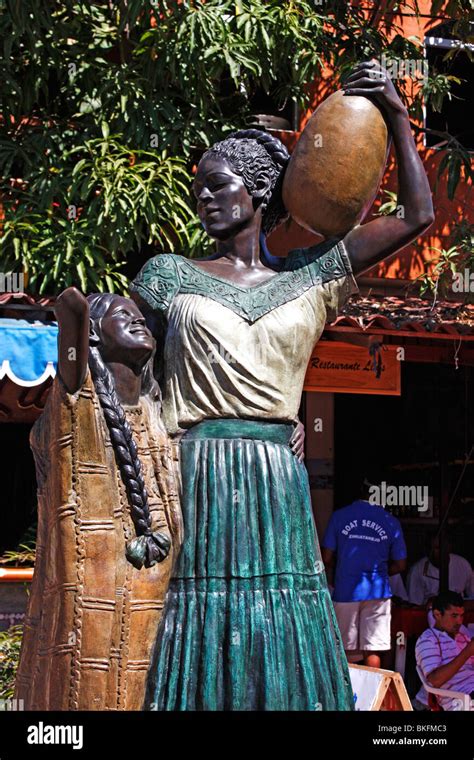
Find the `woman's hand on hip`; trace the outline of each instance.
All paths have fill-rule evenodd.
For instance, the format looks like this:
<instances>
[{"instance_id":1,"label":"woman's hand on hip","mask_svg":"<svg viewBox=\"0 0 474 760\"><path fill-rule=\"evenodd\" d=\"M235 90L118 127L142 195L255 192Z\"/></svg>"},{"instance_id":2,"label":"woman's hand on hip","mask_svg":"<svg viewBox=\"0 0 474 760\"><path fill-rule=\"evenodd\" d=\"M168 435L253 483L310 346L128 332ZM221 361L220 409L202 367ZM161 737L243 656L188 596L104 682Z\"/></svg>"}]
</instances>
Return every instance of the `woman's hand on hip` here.
<instances>
[{"instance_id":1,"label":"woman's hand on hip","mask_svg":"<svg viewBox=\"0 0 474 760\"><path fill-rule=\"evenodd\" d=\"M300 462L304 462L304 449L305 433L305 429L303 425L300 420L298 420L290 440L289 443L291 449Z\"/></svg>"}]
</instances>

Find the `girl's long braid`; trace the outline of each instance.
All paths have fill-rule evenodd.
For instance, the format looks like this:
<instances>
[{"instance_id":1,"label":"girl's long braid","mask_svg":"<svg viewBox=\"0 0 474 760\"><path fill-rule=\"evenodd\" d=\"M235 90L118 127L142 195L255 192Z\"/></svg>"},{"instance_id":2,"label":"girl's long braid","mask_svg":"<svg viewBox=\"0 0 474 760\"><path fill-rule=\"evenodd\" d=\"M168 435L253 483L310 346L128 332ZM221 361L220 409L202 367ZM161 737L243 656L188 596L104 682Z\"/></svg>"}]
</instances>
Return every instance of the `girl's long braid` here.
<instances>
[{"instance_id":1,"label":"girl's long braid","mask_svg":"<svg viewBox=\"0 0 474 760\"><path fill-rule=\"evenodd\" d=\"M139 569L143 566L150 567L166 558L169 552L171 544L170 539L162 532L152 532L151 519L148 502L148 495L146 490L136 443L133 438L131 429L117 395L111 374L103 362L98 349L91 347L89 353L89 364L97 395L101 405L109 432L116 459L131 507L131 515L136 531L137 537L128 542L126 548L126 556L131 563Z\"/></svg>"}]
</instances>

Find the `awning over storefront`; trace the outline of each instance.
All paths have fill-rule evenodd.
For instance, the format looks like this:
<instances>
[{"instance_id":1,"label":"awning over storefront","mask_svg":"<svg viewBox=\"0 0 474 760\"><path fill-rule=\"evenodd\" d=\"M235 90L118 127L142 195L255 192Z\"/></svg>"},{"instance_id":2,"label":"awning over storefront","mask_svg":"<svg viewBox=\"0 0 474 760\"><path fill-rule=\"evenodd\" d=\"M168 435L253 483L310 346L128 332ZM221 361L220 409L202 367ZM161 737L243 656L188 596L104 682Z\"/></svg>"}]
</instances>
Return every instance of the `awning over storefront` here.
<instances>
[{"instance_id":1,"label":"awning over storefront","mask_svg":"<svg viewBox=\"0 0 474 760\"><path fill-rule=\"evenodd\" d=\"M305 390L315 391L401 395L401 364L405 361L447 364L457 368L463 365L474 366L474 305L413 297L399 297L382 295L360 294L349 299L334 322L326 325L322 338L314 348L305 379Z\"/></svg>"},{"instance_id":2,"label":"awning over storefront","mask_svg":"<svg viewBox=\"0 0 474 760\"><path fill-rule=\"evenodd\" d=\"M6 377L18 386L31 387L42 385L49 378L55 378L57 364L57 344L58 328L56 323L45 324L38 322L29 322L23 319L0 319L0 380Z\"/></svg>"},{"instance_id":3,"label":"awning over storefront","mask_svg":"<svg viewBox=\"0 0 474 760\"><path fill-rule=\"evenodd\" d=\"M323 339L344 342L369 348L375 344L403 346L403 361L428 362L452 365L456 368L463 365L474 366L474 304L404 296L405 297L369 294L352 297L343 308L336 320L325 328Z\"/></svg>"},{"instance_id":4,"label":"awning over storefront","mask_svg":"<svg viewBox=\"0 0 474 760\"><path fill-rule=\"evenodd\" d=\"M17 319L9 318L0 318L0 422L32 424L38 417L44 406L51 383L56 374L57 362L57 347L58 327L55 322L45 323L31 319Z\"/></svg>"},{"instance_id":5,"label":"awning over storefront","mask_svg":"<svg viewBox=\"0 0 474 760\"><path fill-rule=\"evenodd\" d=\"M343 308L340 315L329 327L333 330L348 330L391 333L411 337L416 337L449 339L450 336L461 338L468 341L474 340L474 304L411 297L362 295L352 297Z\"/></svg>"}]
</instances>

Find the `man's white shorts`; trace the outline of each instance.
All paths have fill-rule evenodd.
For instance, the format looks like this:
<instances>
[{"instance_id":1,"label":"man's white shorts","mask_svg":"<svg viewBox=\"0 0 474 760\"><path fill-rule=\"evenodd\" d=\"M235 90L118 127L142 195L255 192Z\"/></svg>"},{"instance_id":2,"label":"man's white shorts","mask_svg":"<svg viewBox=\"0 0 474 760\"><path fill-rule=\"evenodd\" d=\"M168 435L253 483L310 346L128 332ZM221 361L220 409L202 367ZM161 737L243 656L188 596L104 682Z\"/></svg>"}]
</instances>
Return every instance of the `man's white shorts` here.
<instances>
[{"instance_id":1,"label":"man's white shorts","mask_svg":"<svg viewBox=\"0 0 474 760\"><path fill-rule=\"evenodd\" d=\"M354 602L334 602L334 607L342 638L345 651L383 651L391 649L391 635L390 631L391 617L391 598Z\"/></svg>"}]
</instances>

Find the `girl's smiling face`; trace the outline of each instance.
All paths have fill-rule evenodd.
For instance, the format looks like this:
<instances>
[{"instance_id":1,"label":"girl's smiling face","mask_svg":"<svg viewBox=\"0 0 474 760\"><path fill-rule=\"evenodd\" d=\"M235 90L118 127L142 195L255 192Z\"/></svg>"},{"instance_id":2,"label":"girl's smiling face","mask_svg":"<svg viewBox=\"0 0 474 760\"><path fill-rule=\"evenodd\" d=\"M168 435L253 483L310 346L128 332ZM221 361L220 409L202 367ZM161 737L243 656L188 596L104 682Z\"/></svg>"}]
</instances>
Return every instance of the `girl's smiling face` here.
<instances>
[{"instance_id":1,"label":"girl's smiling face","mask_svg":"<svg viewBox=\"0 0 474 760\"><path fill-rule=\"evenodd\" d=\"M225 240L235 235L239 229L246 225L255 217L256 211L253 198L248 191L241 176L235 173L228 162L220 156L210 155L205 157L200 161L193 185L193 192L197 200L197 212L206 231L210 237L219 240Z\"/></svg>"},{"instance_id":2,"label":"girl's smiling face","mask_svg":"<svg viewBox=\"0 0 474 760\"><path fill-rule=\"evenodd\" d=\"M122 363L128 366L142 363L150 357L155 346L154 338L146 326L145 319L135 303L131 299L117 295L112 301L100 322L100 333L101 351L104 361L112 361Z\"/></svg>"}]
</instances>

